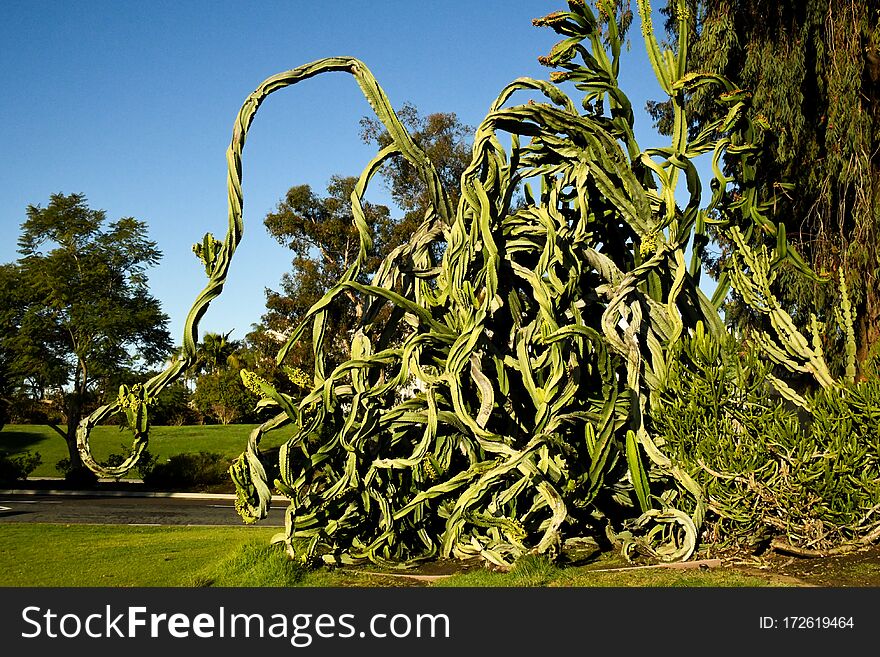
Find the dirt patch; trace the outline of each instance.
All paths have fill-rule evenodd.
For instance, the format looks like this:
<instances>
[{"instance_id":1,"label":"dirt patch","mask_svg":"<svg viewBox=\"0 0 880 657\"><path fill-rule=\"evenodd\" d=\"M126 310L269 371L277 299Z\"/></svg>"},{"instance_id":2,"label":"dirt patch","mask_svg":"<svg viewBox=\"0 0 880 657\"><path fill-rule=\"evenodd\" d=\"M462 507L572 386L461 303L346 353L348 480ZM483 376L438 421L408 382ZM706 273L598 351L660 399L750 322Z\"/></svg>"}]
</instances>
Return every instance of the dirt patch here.
<instances>
[{"instance_id":1,"label":"dirt patch","mask_svg":"<svg viewBox=\"0 0 880 657\"><path fill-rule=\"evenodd\" d=\"M408 568L397 569L367 564L355 567L344 567L339 570L349 575L392 581L397 586L412 586L427 585L434 581L454 575L462 574L478 570L487 570L486 564L480 559L461 560L449 559L439 559L431 561L423 562Z\"/></svg>"},{"instance_id":2,"label":"dirt patch","mask_svg":"<svg viewBox=\"0 0 880 657\"><path fill-rule=\"evenodd\" d=\"M816 558L797 557L770 551L759 556L744 552L730 551L692 564L694 570L727 569L760 578L772 586L805 587L880 587L880 546L874 546L844 555ZM343 569L356 585L415 586L430 586L435 580L476 570L486 570L486 565L479 560L464 562L453 560L440 560L425 563L410 569L396 571L372 566ZM598 572L609 572L661 568L665 570L682 569L669 567L683 564L646 565L620 564L613 563L623 568L592 569Z\"/></svg>"},{"instance_id":3,"label":"dirt patch","mask_svg":"<svg viewBox=\"0 0 880 657\"><path fill-rule=\"evenodd\" d=\"M880 587L880 546L874 545L857 551L842 555L812 558L797 557L772 551L759 556L742 554L738 555L729 554L723 556L722 560L726 567L734 568L750 574L767 577L783 584L799 586L842 587Z\"/></svg>"}]
</instances>

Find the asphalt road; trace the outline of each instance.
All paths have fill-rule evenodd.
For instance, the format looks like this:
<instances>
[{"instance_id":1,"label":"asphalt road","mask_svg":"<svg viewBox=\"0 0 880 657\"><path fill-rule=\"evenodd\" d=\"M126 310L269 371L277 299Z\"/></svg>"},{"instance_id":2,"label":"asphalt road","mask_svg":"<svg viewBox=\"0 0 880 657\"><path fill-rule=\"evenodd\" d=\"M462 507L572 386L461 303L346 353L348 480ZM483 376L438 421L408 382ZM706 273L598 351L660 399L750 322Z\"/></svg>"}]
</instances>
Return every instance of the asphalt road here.
<instances>
[{"instance_id":1,"label":"asphalt road","mask_svg":"<svg viewBox=\"0 0 880 657\"><path fill-rule=\"evenodd\" d=\"M154 525L201 526L239 526L243 524L235 510L232 499L192 498L70 496L36 495L0 495L0 524L26 522L72 524L120 524L144 526ZM268 517L258 523L263 526L284 526L284 505L279 503L272 506Z\"/></svg>"}]
</instances>

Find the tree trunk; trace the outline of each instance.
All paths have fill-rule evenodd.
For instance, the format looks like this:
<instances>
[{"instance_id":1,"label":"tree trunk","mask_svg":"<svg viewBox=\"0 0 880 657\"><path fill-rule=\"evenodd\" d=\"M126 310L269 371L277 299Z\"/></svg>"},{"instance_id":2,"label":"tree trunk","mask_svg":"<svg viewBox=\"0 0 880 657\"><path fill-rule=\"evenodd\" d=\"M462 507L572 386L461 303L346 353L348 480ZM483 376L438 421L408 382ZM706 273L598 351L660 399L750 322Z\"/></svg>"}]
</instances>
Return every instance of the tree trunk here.
<instances>
[{"instance_id":1,"label":"tree trunk","mask_svg":"<svg viewBox=\"0 0 880 657\"><path fill-rule=\"evenodd\" d=\"M860 314L856 327L856 341L857 347L856 358L858 366L860 379L865 379L871 370L878 370L880 355L880 292L874 285L868 285L865 294L864 312ZM875 361L872 368L871 360Z\"/></svg>"},{"instance_id":2,"label":"tree trunk","mask_svg":"<svg viewBox=\"0 0 880 657\"><path fill-rule=\"evenodd\" d=\"M880 277L874 268L874 263L870 263L864 268L865 284L865 298L863 311L858 317L856 328L856 339L857 349L856 356L859 379L867 378L871 373L880 374L880 288ZM864 247L868 249L876 248L876 237L880 231L880 140L875 139L873 153L871 157L871 178L872 182L870 210L868 216L873 222L873 231L869 234L873 237ZM874 125L880 127L880 94L875 92L873 99ZM880 89L879 85L874 89Z\"/></svg>"},{"instance_id":3,"label":"tree trunk","mask_svg":"<svg viewBox=\"0 0 880 657\"><path fill-rule=\"evenodd\" d=\"M70 469L65 475L65 479L70 482L85 485L93 485L97 480L97 476L84 465L78 449L76 432L83 415L83 402L85 397L84 384L80 386L79 373L77 373L74 390L68 397L66 406L67 427L65 438L68 449L70 465ZM83 383L85 378L85 373L83 373Z\"/></svg>"}]
</instances>

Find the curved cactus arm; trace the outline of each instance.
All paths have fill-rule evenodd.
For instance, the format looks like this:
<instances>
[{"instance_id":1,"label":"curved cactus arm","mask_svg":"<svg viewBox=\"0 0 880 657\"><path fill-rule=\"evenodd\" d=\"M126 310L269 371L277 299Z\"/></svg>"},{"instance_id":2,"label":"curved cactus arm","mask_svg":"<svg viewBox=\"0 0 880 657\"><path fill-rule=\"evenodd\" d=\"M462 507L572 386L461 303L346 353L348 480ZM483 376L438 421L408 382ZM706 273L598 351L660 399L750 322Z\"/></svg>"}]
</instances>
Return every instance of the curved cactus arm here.
<instances>
[{"instance_id":1,"label":"curved cactus arm","mask_svg":"<svg viewBox=\"0 0 880 657\"><path fill-rule=\"evenodd\" d=\"M652 403L667 374L677 345L691 333L707 354L723 330L717 306L700 292L698 253L687 268L683 254L693 234L697 249L710 223L733 234L739 260L728 276L735 288L770 317L776 334L770 351L795 367L822 374L822 356L778 309L769 291L779 264L792 256L783 231L767 220L767 205L750 190L734 205L725 200L720 169L709 209L700 211L701 185L691 158L712 151L741 158L743 186L753 178L760 133L747 120L746 95L722 80L685 74L687 37L679 41L679 53L661 52L652 28L648 0L638 2L654 70L674 102L675 132L671 147L640 152L632 134L631 105L617 85L619 35L609 22L607 51L596 15L582 0L569 0L569 10L538 19L565 37L543 62L564 69L550 76L555 83L570 79L583 94L583 115L559 88L523 77L504 88L477 129L470 163L460 180L461 199L454 213L433 169L408 136L364 64L348 58L325 59L269 78L248 98L239 115L228 154L230 227L224 243L208 235L196 249L211 280L189 316L182 368L194 347L198 320L221 288L241 232L241 150L254 114L268 94L328 70L352 73L393 140L365 168L350 198L361 247L355 263L312 308L278 355L279 364L310 325L316 366L302 398L296 401L246 373L242 378L282 412L273 421L290 426L291 436L280 449L278 489L290 500L280 541L305 561L408 565L437 555L481 558L505 566L528 551L556 555L566 531L583 531L612 508L625 551L641 546L662 559L687 559L693 552L706 507L700 486L668 456L649 432ZM360 277L372 239L363 216L363 193L383 162L398 155L414 164L428 187L431 205L411 241L393 250L367 285ZM354 290L367 301L351 341L351 358L328 373L322 360L327 311L335 297ZM239 509L246 520L264 516L271 498L258 449L264 426L255 431L231 473L239 491ZM689 89L706 83L718 87L729 110L723 121L689 141L684 101ZM136 399L128 404L137 438L145 440L148 424ZM683 210L675 204L676 180L684 172L690 197ZM508 103L519 90L538 91L550 102ZM523 204L513 207L516 188L533 178L541 179L539 195L526 186ZM614 21L611 2L600 1L601 20ZM768 234L777 240L773 258L761 244ZM683 34L690 19L679 0L678 14ZM510 150L502 146L501 131L509 136Z\"/></svg>"},{"instance_id":2,"label":"curved cactus arm","mask_svg":"<svg viewBox=\"0 0 880 657\"><path fill-rule=\"evenodd\" d=\"M846 280L844 269L839 268L839 288L841 301L838 316L838 322L845 332L845 351L846 355L845 380L850 383L854 383L856 379L856 349L855 326L855 318Z\"/></svg>"},{"instance_id":3,"label":"curved cactus arm","mask_svg":"<svg viewBox=\"0 0 880 657\"><path fill-rule=\"evenodd\" d=\"M225 238L221 244L209 234L194 250L204 264L209 280L194 302L187 316L182 340L183 356L174 360L163 372L149 380L144 387L147 396L155 396L170 383L175 380L194 363L198 339L198 325L213 300L222 292L233 255L243 235L242 153L248 130L260 106L269 95L281 89L326 72L347 72L354 76L366 99L392 137L392 146L380 156L382 160L398 152L414 165L426 185L433 209L439 221L448 223L453 213L448 197L442 187L438 173L423 151L417 147L394 112L386 96L365 64L358 59L347 57L334 57L316 61L268 78L245 100L234 123L232 139L226 153L227 171L228 226ZM132 451L119 467L102 466L93 458L89 444L89 432L99 422L122 409L122 405L117 401L99 408L82 420L77 430L77 443L85 465L102 476L119 476L132 468L148 443L148 426L144 409L143 429L134 426L135 436ZM353 279L366 257L365 249L370 239L360 202L364 189L372 174L363 175L353 197L353 206L359 231L362 237L359 256L349 273L349 279ZM372 166L377 167L382 163L373 161Z\"/></svg>"},{"instance_id":4,"label":"curved cactus arm","mask_svg":"<svg viewBox=\"0 0 880 657\"><path fill-rule=\"evenodd\" d=\"M260 459L259 444L264 434L289 424L291 420L287 412L282 412L252 430L249 436L247 448L228 469L236 489L236 508L240 516L247 522L254 522L267 516L271 502L272 494L265 469Z\"/></svg>"},{"instance_id":5,"label":"curved cactus arm","mask_svg":"<svg viewBox=\"0 0 880 657\"><path fill-rule=\"evenodd\" d=\"M673 85L675 81L675 72L671 69L669 59L670 51L662 51L656 37L656 33L653 27L652 12L649 0L637 0L638 10L641 19L642 33L646 47L649 60L662 90L671 96L674 94Z\"/></svg>"}]
</instances>

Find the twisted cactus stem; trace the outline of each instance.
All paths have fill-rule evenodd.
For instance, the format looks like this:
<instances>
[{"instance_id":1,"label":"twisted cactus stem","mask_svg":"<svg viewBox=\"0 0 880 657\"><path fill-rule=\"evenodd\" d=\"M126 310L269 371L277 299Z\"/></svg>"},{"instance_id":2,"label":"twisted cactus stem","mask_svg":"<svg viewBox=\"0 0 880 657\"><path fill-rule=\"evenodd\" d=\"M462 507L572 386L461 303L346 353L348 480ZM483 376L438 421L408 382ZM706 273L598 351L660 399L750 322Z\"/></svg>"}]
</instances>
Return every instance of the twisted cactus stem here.
<instances>
[{"instance_id":1,"label":"twisted cactus stem","mask_svg":"<svg viewBox=\"0 0 880 657\"><path fill-rule=\"evenodd\" d=\"M846 355L845 374L845 380L852 385L856 379L856 349L855 326L855 318L850 298L844 270L841 266L838 272L841 301L838 316L838 322L845 332L845 351Z\"/></svg>"},{"instance_id":2,"label":"twisted cactus stem","mask_svg":"<svg viewBox=\"0 0 880 657\"><path fill-rule=\"evenodd\" d=\"M603 524L628 555L636 549L666 560L687 559L693 552L706 509L701 488L665 454L650 433L651 397L662 381L677 343L695 331L708 341L724 335L717 296L710 301L699 288L700 253L708 224L734 232L732 215L749 226L738 250L756 279L735 268L727 280L768 311L783 344L767 339L771 352L823 377L822 356L813 352L768 293L772 271L783 260L801 263L781 232L767 220L754 193L731 207L717 160L726 153L740 157L744 177L752 176L756 133L745 111L747 96L720 77L685 73L688 19L684 0L678 2L681 35L678 53L661 52L650 22L650 2L638 0L649 58L661 84L673 101L675 126L671 147L642 151L634 138L631 105L617 84L620 43L610 2L599 2L608 30L582 0L569 0L569 10L535 20L567 37L542 61L555 68L553 82L572 81L584 94L584 113L554 84L521 77L503 89L476 131L471 162L461 177L461 199L454 211L431 163L412 141L364 63L350 58L328 58L270 77L249 96L238 114L227 154L229 226L222 244L209 235L195 249L210 279L187 316L182 357L145 384L141 407L193 363L200 319L222 289L242 233L241 157L247 131L261 103L273 92L327 71L352 73L392 140L363 171L350 198L361 249L354 263L309 311L276 356L280 365L306 329L311 327L316 364L309 387L300 399L280 393L256 376L243 377L278 414L251 433L246 450L230 470L238 492L237 507L247 522L266 517L273 485L289 499L284 531L274 538L304 562L406 564L436 557L480 558L505 567L526 551L558 556L567 535L577 537ZM358 281L372 242L361 203L369 182L386 160L400 155L416 167L429 192L429 211L410 241L393 250L367 284ZM352 340L351 359L327 373L322 352L328 306L349 290L368 300ZM688 93L703 84L722 89L718 99L730 108L727 116L689 142L685 104ZM88 454L88 429L121 406L105 405L82 422L77 436L87 464L96 471L117 472L133 464L149 437L146 417L134 417L135 443L131 457L119 469L102 469ZM261 436L285 426L291 433L279 454L280 477L270 484L259 457ZM701 182L690 158L712 151L716 182L709 208L701 210ZM768 263L751 245L764 230L777 238L776 259ZM515 92L536 91L549 101L507 106ZM679 173L685 174L689 199L683 210L674 203ZM696 248L689 268L683 254L693 237ZM522 186L526 202L514 208L512 198ZM542 183L539 196L526 183L535 177ZM502 146L498 132L510 134L510 149ZM439 264L433 256L436 245L445 247Z\"/></svg>"},{"instance_id":3,"label":"twisted cactus stem","mask_svg":"<svg viewBox=\"0 0 880 657\"><path fill-rule=\"evenodd\" d=\"M221 244L210 233L193 249L205 266L209 280L192 305L186 319L182 342L182 356L177 356L166 369L145 383L143 389L146 396L155 397L170 383L176 380L195 363L198 338L198 325L211 303L223 290L233 255L243 235L242 153L248 130L259 107L270 94L324 72L347 72L354 76L366 99L393 138L393 146L386 149L365 174L352 194L353 214L363 239L358 257L343 277L340 285L355 278L366 257L370 242L361 199L368 180L385 159L399 152L414 165L425 182L438 221L446 222L453 211L440 182L439 176L426 156L414 143L393 111L386 96L365 64L355 58L339 57L316 61L268 78L245 100L234 123L232 138L226 154L227 172L228 225L225 238ZM119 466L111 467L100 464L92 456L89 441L90 431L100 422L122 410L122 405L117 401L100 407L83 419L77 429L77 445L85 465L100 476L113 477L124 474L134 467L148 443L148 423L143 430L133 427L135 436L130 454ZM279 363L287 352L285 348L279 357Z\"/></svg>"}]
</instances>

